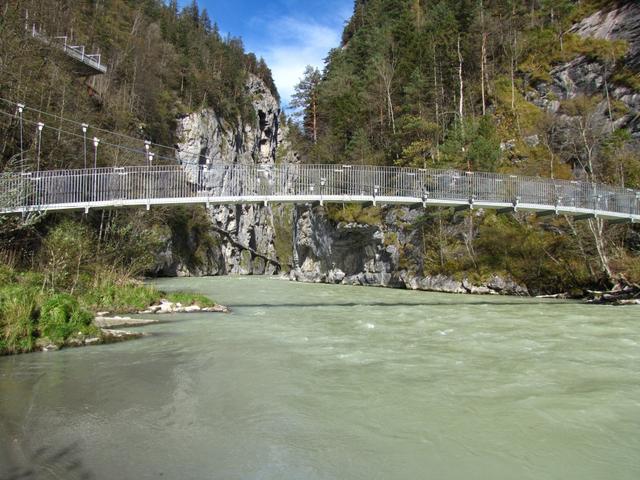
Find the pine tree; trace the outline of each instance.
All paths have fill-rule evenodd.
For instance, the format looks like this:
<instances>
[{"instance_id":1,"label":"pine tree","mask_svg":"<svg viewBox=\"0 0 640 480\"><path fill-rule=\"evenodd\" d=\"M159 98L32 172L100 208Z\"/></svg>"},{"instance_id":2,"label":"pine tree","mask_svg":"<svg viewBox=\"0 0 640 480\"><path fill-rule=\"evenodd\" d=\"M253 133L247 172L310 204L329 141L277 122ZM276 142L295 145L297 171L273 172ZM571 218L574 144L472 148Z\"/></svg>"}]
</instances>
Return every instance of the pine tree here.
<instances>
[{"instance_id":1,"label":"pine tree","mask_svg":"<svg viewBox=\"0 0 640 480\"><path fill-rule=\"evenodd\" d=\"M308 137L312 139L313 143L317 145L318 135L318 88L321 81L321 75L318 69L308 65L306 68L302 78L299 83L295 86L295 92L290 103L290 107L299 109L296 115L303 117L303 122L304 130Z\"/></svg>"}]
</instances>

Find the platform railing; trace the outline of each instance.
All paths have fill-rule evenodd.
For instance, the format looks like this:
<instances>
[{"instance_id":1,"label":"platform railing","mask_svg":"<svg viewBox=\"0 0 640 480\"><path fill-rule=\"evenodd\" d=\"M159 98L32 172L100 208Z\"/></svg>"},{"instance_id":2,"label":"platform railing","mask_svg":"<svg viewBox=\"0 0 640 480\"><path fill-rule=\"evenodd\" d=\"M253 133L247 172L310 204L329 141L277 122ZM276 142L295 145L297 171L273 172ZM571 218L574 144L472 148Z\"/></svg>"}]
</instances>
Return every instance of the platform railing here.
<instances>
[{"instance_id":1,"label":"platform railing","mask_svg":"<svg viewBox=\"0 0 640 480\"><path fill-rule=\"evenodd\" d=\"M68 36L58 36L51 38L37 28L33 23L30 33L32 37L43 43L57 47L61 50L68 56L90 67L100 73L107 73L107 66L101 63L101 55L98 53L89 54L85 52L85 45L68 45Z\"/></svg>"},{"instance_id":2,"label":"platform railing","mask_svg":"<svg viewBox=\"0 0 640 480\"><path fill-rule=\"evenodd\" d=\"M113 167L0 174L0 212L6 213L38 209L66 209L141 204L212 202L220 200L236 203L255 201L288 201L316 199L327 201L379 201L383 203L466 204L497 208L510 205L537 210L590 210L632 216L640 216L640 191L595 183L478 172L374 166L216 164L212 165L172 165Z\"/></svg>"}]
</instances>

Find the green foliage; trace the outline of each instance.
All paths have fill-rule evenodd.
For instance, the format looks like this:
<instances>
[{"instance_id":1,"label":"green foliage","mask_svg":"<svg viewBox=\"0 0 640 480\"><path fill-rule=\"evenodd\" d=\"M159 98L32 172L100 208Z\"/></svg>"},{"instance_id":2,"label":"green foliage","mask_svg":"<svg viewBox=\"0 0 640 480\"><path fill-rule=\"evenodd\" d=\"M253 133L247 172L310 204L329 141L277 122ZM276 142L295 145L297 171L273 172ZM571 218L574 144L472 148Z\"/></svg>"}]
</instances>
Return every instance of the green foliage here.
<instances>
[{"instance_id":1,"label":"green foliage","mask_svg":"<svg viewBox=\"0 0 640 480\"><path fill-rule=\"evenodd\" d=\"M512 84L507 76L500 76L495 80L494 87L494 91L496 106L496 118L492 119L497 125L497 132L504 138L516 138L522 136L522 132L526 132L537 131L540 124L543 119L544 115L543 111L535 105L527 101L521 91L516 87L515 92L512 88Z\"/></svg>"},{"instance_id":2,"label":"green foliage","mask_svg":"<svg viewBox=\"0 0 640 480\"><path fill-rule=\"evenodd\" d=\"M205 296L200 294L189 293L179 292L171 293L166 295L166 299L171 302L175 303L179 303L184 306L196 305L203 308L206 307L213 307L216 303L212 300Z\"/></svg>"},{"instance_id":3,"label":"green foliage","mask_svg":"<svg viewBox=\"0 0 640 480\"><path fill-rule=\"evenodd\" d=\"M156 303L162 298L162 293L153 287L140 284L130 281L120 283L111 280L107 280L100 283L90 290L84 293L81 298L81 303L94 311L108 311L112 313L134 313L143 310Z\"/></svg>"},{"instance_id":4,"label":"green foliage","mask_svg":"<svg viewBox=\"0 0 640 480\"><path fill-rule=\"evenodd\" d=\"M36 320L39 297L38 291L32 288L13 284L15 285L6 285L0 288L0 354L26 352L32 350L35 342Z\"/></svg>"},{"instance_id":5,"label":"green foliage","mask_svg":"<svg viewBox=\"0 0 640 480\"><path fill-rule=\"evenodd\" d=\"M620 61L626 54L628 50L628 44L623 41L611 41L602 39L583 37L576 34L563 34L560 40L558 33L549 28L544 29L535 29L527 32L525 39L525 50L524 59L519 65L520 71L527 74L533 84L540 82L550 82L551 78L549 74L554 65L570 61L579 56L585 56L590 60L610 64Z\"/></svg>"},{"instance_id":6,"label":"green foliage","mask_svg":"<svg viewBox=\"0 0 640 480\"><path fill-rule=\"evenodd\" d=\"M487 171L494 171L499 167L501 154L499 137L497 137L494 125L489 117L482 117L477 120L468 120L461 126L452 131L441 148L442 156L445 164L454 166L463 169Z\"/></svg>"},{"instance_id":7,"label":"green foliage","mask_svg":"<svg viewBox=\"0 0 640 480\"><path fill-rule=\"evenodd\" d=\"M418 267L418 274L431 275L441 274L478 283L486 281L494 274L511 277L518 283L527 286L531 293L538 294L565 292L579 293L590 288L597 288L602 279L597 277L593 243L581 228L574 232L563 219L554 221L552 225L542 225L534 219L523 217L499 216L492 213L456 218L445 210L427 212L417 218L409 228L414 239L413 243L400 245L400 249L407 258L403 267L410 269Z\"/></svg>"},{"instance_id":8,"label":"green foliage","mask_svg":"<svg viewBox=\"0 0 640 480\"><path fill-rule=\"evenodd\" d=\"M295 87L295 92L291 99L290 107L296 109L294 115L301 117L303 121L304 132L310 140L316 144L318 131L317 127L319 111L318 110L318 90L321 79L321 74L319 70L309 65L306 69L300 81Z\"/></svg>"},{"instance_id":9,"label":"green foliage","mask_svg":"<svg viewBox=\"0 0 640 480\"><path fill-rule=\"evenodd\" d=\"M86 270L86 265L91 256L90 249L95 245L95 241L92 237L92 233L86 224L80 223L65 219L51 230L46 236L40 251L41 261L41 270L45 276L45 285L53 289L73 289L78 283L81 273Z\"/></svg>"},{"instance_id":10,"label":"green foliage","mask_svg":"<svg viewBox=\"0 0 640 480\"><path fill-rule=\"evenodd\" d=\"M142 163L144 156L133 153L127 155L108 147L105 142L122 144L139 149L144 138L167 145L174 144L175 120L177 116L204 107L212 108L221 116L231 119L251 117L253 110L244 86L250 73L263 79L274 95L278 96L271 73L264 60L245 53L241 39L222 36L205 11L192 4L176 11L164 2L153 0L138 2L119 0L95 3L78 0L62 2L37 2L33 0L17 0L3 3L0 24L0 89L3 97L22 102L31 107L84 121L91 125L140 138L140 142L129 142L121 137L104 138L98 162L106 165ZM109 70L89 87L69 68L64 56L53 47L25 37L25 14L28 10L28 22L50 35L73 35L73 43L99 51ZM42 153L41 164L46 168L69 168L82 166L81 139L74 140L45 129L42 142L48 146ZM4 123L0 128L0 136L6 140L0 158L0 167L19 151L19 141L15 126ZM35 135L30 127L25 133L25 146L35 157ZM75 131L78 126L61 123L62 128ZM54 121L26 115L31 121ZM172 157L171 150L156 153Z\"/></svg>"},{"instance_id":11,"label":"green foliage","mask_svg":"<svg viewBox=\"0 0 640 480\"><path fill-rule=\"evenodd\" d=\"M629 67L622 66L617 68L612 77L612 83L626 87L631 89L635 91L640 91L640 73L633 72Z\"/></svg>"},{"instance_id":12,"label":"green foliage","mask_svg":"<svg viewBox=\"0 0 640 480\"><path fill-rule=\"evenodd\" d=\"M2 287L14 282L15 282L16 278L16 273L14 269L7 265L0 265L0 287Z\"/></svg>"},{"instance_id":13,"label":"green foliage","mask_svg":"<svg viewBox=\"0 0 640 480\"><path fill-rule=\"evenodd\" d=\"M377 225L381 223L382 219L382 209L376 206L364 207L359 204L344 204L338 205L334 204L330 204L325 207L325 210L328 218L335 222L354 223L369 225Z\"/></svg>"},{"instance_id":14,"label":"green foliage","mask_svg":"<svg viewBox=\"0 0 640 480\"><path fill-rule=\"evenodd\" d=\"M93 319L93 315L89 312L81 307L77 299L67 294L55 294L45 301L41 306L38 327L41 336L49 339L58 344L62 344L65 340L74 335L95 335L99 334L99 329L92 324Z\"/></svg>"},{"instance_id":15,"label":"green foliage","mask_svg":"<svg viewBox=\"0 0 640 480\"><path fill-rule=\"evenodd\" d=\"M273 210L274 245L277 258L282 265L285 272L293 262L293 214L296 207L291 205L283 205Z\"/></svg>"},{"instance_id":16,"label":"green foliage","mask_svg":"<svg viewBox=\"0 0 640 480\"><path fill-rule=\"evenodd\" d=\"M398 122L398 132L396 139L403 145L401 157L395 163L400 166L408 166L422 168L426 168L428 160L434 158L434 148L437 142L437 138L439 131L439 126L418 115L404 115Z\"/></svg>"},{"instance_id":17,"label":"green foliage","mask_svg":"<svg viewBox=\"0 0 640 480\"><path fill-rule=\"evenodd\" d=\"M94 312L101 311L108 311L112 313L133 313L143 310L165 298L172 302L203 307L215 306L215 302L203 295L177 292L166 295L152 286L148 286L127 278L114 279L110 271L96 271L97 278L91 287L84 283L74 295L49 289L42 290L44 276L35 272L21 272L4 265L0 270L0 355L33 351L37 347L36 340L42 339L62 347L69 340L77 336L100 336L100 329L93 324Z\"/></svg>"},{"instance_id":18,"label":"green foliage","mask_svg":"<svg viewBox=\"0 0 640 480\"><path fill-rule=\"evenodd\" d=\"M166 219L167 224L170 230L172 243L176 253L191 268L197 268L206 264L210 255L211 250L218 245L217 237L214 236L211 229L212 223L208 216L205 208L201 206L189 206L172 208Z\"/></svg>"},{"instance_id":19,"label":"green foliage","mask_svg":"<svg viewBox=\"0 0 640 480\"><path fill-rule=\"evenodd\" d=\"M534 292L551 293L586 288L592 285L593 280L589 273L588 266L576 245L567 232L554 232L542 229L538 225L522 222L506 217L498 217L491 215L480 226L478 238L475 244L479 264L488 272L505 272Z\"/></svg>"}]
</instances>

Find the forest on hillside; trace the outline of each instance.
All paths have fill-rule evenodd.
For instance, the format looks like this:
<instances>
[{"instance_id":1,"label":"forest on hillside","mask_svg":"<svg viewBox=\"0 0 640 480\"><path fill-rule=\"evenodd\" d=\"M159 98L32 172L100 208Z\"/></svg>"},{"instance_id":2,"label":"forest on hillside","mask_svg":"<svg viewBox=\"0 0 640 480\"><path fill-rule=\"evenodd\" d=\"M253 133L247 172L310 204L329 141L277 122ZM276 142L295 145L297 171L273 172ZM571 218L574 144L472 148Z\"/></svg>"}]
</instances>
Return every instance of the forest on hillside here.
<instances>
[{"instance_id":1,"label":"forest on hillside","mask_svg":"<svg viewBox=\"0 0 640 480\"><path fill-rule=\"evenodd\" d=\"M101 138L97 166L145 164L144 141L151 141L158 162L175 162L175 124L178 117L207 108L233 124L241 119L250 120L256 115L245 87L249 74L258 75L277 98L277 91L269 69L263 60L244 50L241 38L221 35L205 9L201 9L195 0L180 8L177 1L147 0L64 0L53 2L45 0L0 0L0 171L33 171L38 164L42 169L82 168L84 159L81 121L89 125L85 136ZM129 274L138 275L152 267L155 249L162 248L156 232L178 229L183 236L194 236L209 223L201 210L159 209L147 215L137 210L114 212L92 212L88 215L34 215L30 220L8 215L0 218L0 258L6 263L40 269L48 260L41 255L49 232L62 222L68 229L87 234L88 238L74 238L84 245L96 245L93 260L110 268L121 268ZM99 53L108 73L94 76L78 75L58 47L31 38L32 28L49 38L66 35L68 44L84 45L87 53ZM21 126L17 103L26 105ZM39 121L45 124L39 143L36 126ZM81 223L65 222L69 217ZM73 240L72 234L60 238Z\"/></svg>"},{"instance_id":2,"label":"forest on hillside","mask_svg":"<svg viewBox=\"0 0 640 480\"><path fill-rule=\"evenodd\" d=\"M640 88L640 77L626 65L627 43L582 37L570 31L573 24L601 8L612 8L625 2L585 0L355 0L354 13L343 31L342 44L329 54L323 72L309 67L297 90L294 105L304 107L302 122L304 141L301 147L310 162L391 164L409 166L523 173L567 179L582 172L591 179L634 187L640 186L640 153L630 147L631 133L625 129L601 131L599 125L589 125L580 132L580 124L588 124L608 90L562 102L559 113L580 119L567 135L560 115L547 112L528 101L538 84L552 81L550 73L555 66L581 56L604 63L611 79L610 91L618 85ZM607 113L614 122L624 106L610 100ZM587 146L570 141L583 133L590 137Z\"/></svg>"},{"instance_id":3,"label":"forest on hillside","mask_svg":"<svg viewBox=\"0 0 640 480\"><path fill-rule=\"evenodd\" d=\"M632 105L624 102L640 91L637 55L632 57L629 42L577 34L575 26L594 13L601 11L600 23L612 9L637 9L636 2L593 0L355 0L354 12L344 29L342 43L329 53L323 71L309 66L296 89L293 105L300 109L296 145L309 163L372 164L483 171L602 182L634 188L640 187L640 128ZM563 217L545 222L523 214L507 217L488 214L459 217L445 210L427 211L403 231L409 241L389 240L400 251L400 265L420 275L484 278L501 271L538 292L565 291L604 287L621 281L640 281L638 227L608 225L600 219L577 223ZM339 208L329 212L336 221L358 221L372 217L371 213ZM615 27L633 30L633 24Z\"/></svg>"},{"instance_id":4,"label":"forest on hillside","mask_svg":"<svg viewBox=\"0 0 640 480\"><path fill-rule=\"evenodd\" d=\"M207 107L214 109L218 115L231 119L255 115L245 91L246 76L251 72L262 78L277 97L277 91L269 69L263 60L245 51L240 38L222 36L205 9L200 9L195 0L180 9L176 0L165 2L161 0L64 0L53 2L45 0L1 0L0 5L0 108L2 115L0 125L0 169L9 168L15 160L20 146L15 103L20 102L49 116L29 110L25 121L44 122L42 165L46 168L71 168L80 166L77 151L83 146L75 139L61 135L59 131L70 130L80 134L79 124L73 125L53 115L89 124L89 136L95 135L94 127L134 137L138 142L102 132L98 134L106 142L140 149L143 139L164 145L174 145L175 117ZM84 45L87 52L99 52L108 73L87 78L75 74L56 47L35 40L28 35L33 28L50 38L66 36L69 44ZM105 163L138 163L140 158L117 159L122 151L102 149ZM34 128L26 128L23 148L27 157L33 157L36 146ZM172 156L168 149L157 153Z\"/></svg>"}]
</instances>

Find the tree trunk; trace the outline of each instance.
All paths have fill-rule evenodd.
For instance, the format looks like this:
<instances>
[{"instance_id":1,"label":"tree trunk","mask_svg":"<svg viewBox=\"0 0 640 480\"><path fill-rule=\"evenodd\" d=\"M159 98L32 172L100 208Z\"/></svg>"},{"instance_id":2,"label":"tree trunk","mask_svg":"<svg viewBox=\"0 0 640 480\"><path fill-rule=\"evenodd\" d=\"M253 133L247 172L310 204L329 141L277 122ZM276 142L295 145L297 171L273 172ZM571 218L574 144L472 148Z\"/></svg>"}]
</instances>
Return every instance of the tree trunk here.
<instances>
[{"instance_id":1,"label":"tree trunk","mask_svg":"<svg viewBox=\"0 0 640 480\"><path fill-rule=\"evenodd\" d=\"M589 219L588 222L589 227L593 235L596 248L602 271L605 275L607 280L611 281L613 277L609 264L603 232L604 221L601 219Z\"/></svg>"},{"instance_id":2,"label":"tree trunk","mask_svg":"<svg viewBox=\"0 0 640 480\"><path fill-rule=\"evenodd\" d=\"M511 57L510 66L511 88L511 108L515 113L515 75L516 59L517 37L516 33L514 31L513 38L512 53Z\"/></svg>"},{"instance_id":3,"label":"tree trunk","mask_svg":"<svg viewBox=\"0 0 640 480\"><path fill-rule=\"evenodd\" d=\"M388 108L392 129L392 131L394 135L396 134L396 130L394 114L390 88L391 84L390 83L387 87L387 92Z\"/></svg>"},{"instance_id":4,"label":"tree trunk","mask_svg":"<svg viewBox=\"0 0 640 480\"><path fill-rule=\"evenodd\" d=\"M486 51L487 33L485 29L484 9L482 0L480 0L480 10L481 16L482 34L481 57L481 88L482 110L482 116L486 115L486 106L485 83L485 76L486 72L485 68L486 62Z\"/></svg>"},{"instance_id":5,"label":"tree trunk","mask_svg":"<svg viewBox=\"0 0 640 480\"><path fill-rule=\"evenodd\" d=\"M461 125L463 124L464 112L463 110L464 106L464 92L463 69L463 59L461 51L461 36L462 35L458 34L457 45L457 51L459 63L458 73L459 87L459 116Z\"/></svg>"},{"instance_id":6,"label":"tree trunk","mask_svg":"<svg viewBox=\"0 0 640 480\"><path fill-rule=\"evenodd\" d=\"M481 69L481 86L482 108L482 116L486 115L486 93L485 89L486 89L485 85L486 67L486 51L487 33L483 31L482 40L482 44L481 51L482 49Z\"/></svg>"},{"instance_id":7,"label":"tree trunk","mask_svg":"<svg viewBox=\"0 0 640 480\"><path fill-rule=\"evenodd\" d=\"M435 117L436 123L439 127L440 123L438 93L438 89L437 68L435 51L434 47L433 54L433 65L434 79L433 77L434 83L434 90L435 112Z\"/></svg>"},{"instance_id":8,"label":"tree trunk","mask_svg":"<svg viewBox=\"0 0 640 480\"><path fill-rule=\"evenodd\" d=\"M610 123L610 131L612 134L614 130L614 126L613 124L614 120L613 118L609 91L607 78L608 74L607 62L604 62L604 75L603 73L605 91L609 117Z\"/></svg>"},{"instance_id":9,"label":"tree trunk","mask_svg":"<svg viewBox=\"0 0 640 480\"><path fill-rule=\"evenodd\" d=\"M315 95L313 95L312 100L312 120L313 138L313 142L315 146L317 143L317 101Z\"/></svg>"}]
</instances>

